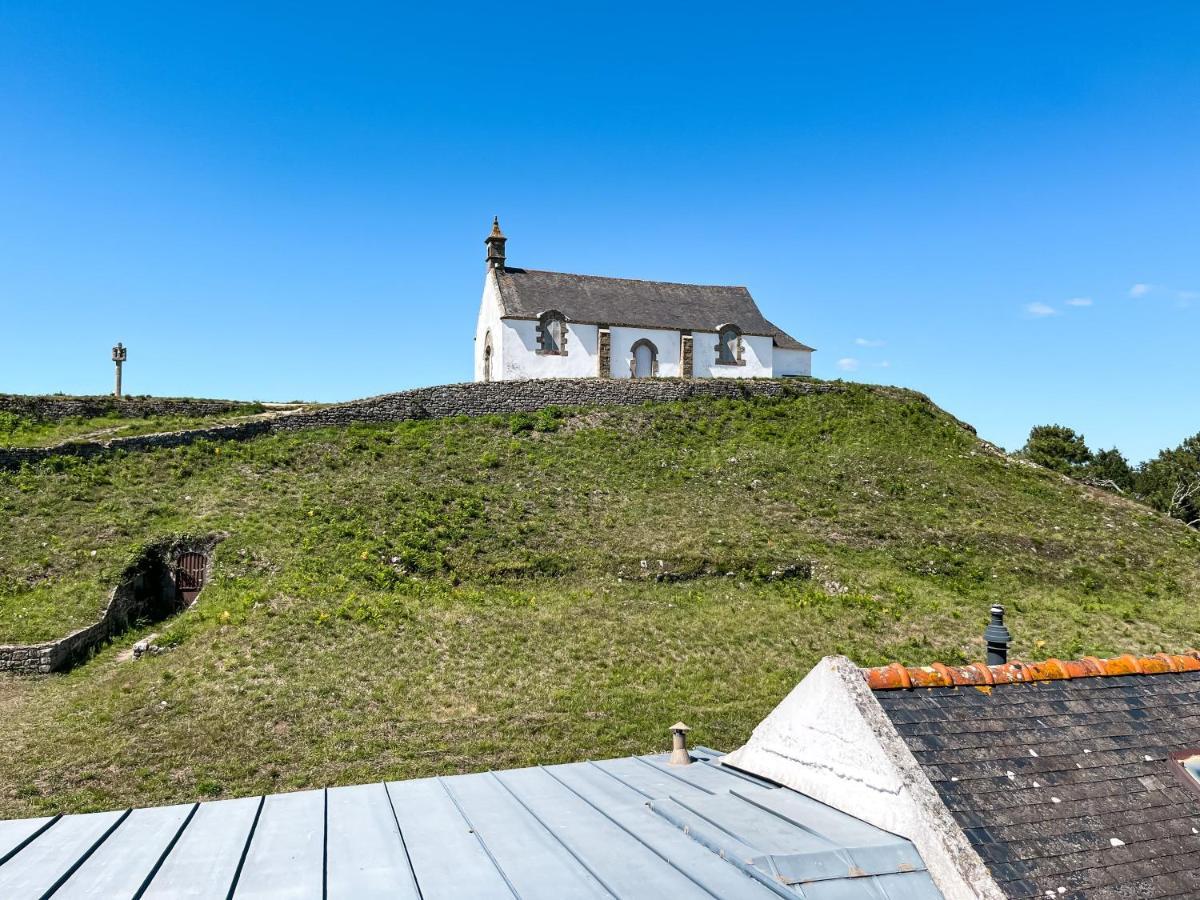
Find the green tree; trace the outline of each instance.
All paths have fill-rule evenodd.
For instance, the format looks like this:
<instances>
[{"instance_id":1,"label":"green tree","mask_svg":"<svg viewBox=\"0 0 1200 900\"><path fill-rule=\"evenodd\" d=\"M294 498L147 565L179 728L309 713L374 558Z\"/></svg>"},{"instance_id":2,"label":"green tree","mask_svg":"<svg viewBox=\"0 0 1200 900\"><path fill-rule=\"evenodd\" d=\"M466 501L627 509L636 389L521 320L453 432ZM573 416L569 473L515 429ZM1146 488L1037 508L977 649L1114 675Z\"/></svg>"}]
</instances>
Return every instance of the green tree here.
<instances>
[{"instance_id":1,"label":"green tree","mask_svg":"<svg viewBox=\"0 0 1200 900\"><path fill-rule=\"evenodd\" d=\"M1195 527L1200 527L1200 432L1182 442L1178 447L1160 452L1155 458L1143 464L1137 474L1137 491L1154 507Z\"/></svg>"},{"instance_id":2,"label":"green tree","mask_svg":"<svg viewBox=\"0 0 1200 900\"><path fill-rule=\"evenodd\" d=\"M1067 427L1059 425L1040 425L1031 429L1029 437L1021 452L1028 459L1042 466L1067 475L1079 475L1085 466L1092 461L1092 453L1088 448L1082 435Z\"/></svg>"},{"instance_id":3,"label":"green tree","mask_svg":"<svg viewBox=\"0 0 1200 900\"><path fill-rule=\"evenodd\" d=\"M1115 447L1108 450L1102 450L1095 452L1086 467L1083 476L1086 481L1097 486L1115 489L1123 493L1134 492L1137 488L1135 471L1121 452Z\"/></svg>"}]
</instances>

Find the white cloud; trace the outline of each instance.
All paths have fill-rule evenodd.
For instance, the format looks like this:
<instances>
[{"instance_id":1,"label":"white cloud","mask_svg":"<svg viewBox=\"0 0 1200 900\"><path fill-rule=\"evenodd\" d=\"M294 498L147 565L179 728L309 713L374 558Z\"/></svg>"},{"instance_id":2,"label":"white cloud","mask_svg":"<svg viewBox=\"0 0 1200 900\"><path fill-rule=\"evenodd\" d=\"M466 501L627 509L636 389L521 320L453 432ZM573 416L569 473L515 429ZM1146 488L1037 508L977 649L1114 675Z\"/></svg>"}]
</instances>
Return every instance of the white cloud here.
<instances>
[{"instance_id":1,"label":"white cloud","mask_svg":"<svg viewBox=\"0 0 1200 900\"><path fill-rule=\"evenodd\" d=\"M1049 305L1039 302L1034 302L1026 305L1025 309L1028 315L1035 318L1042 318L1052 316L1058 314L1058 311Z\"/></svg>"},{"instance_id":2,"label":"white cloud","mask_svg":"<svg viewBox=\"0 0 1200 900\"><path fill-rule=\"evenodd\" d=\"M869 339L861 337L857 337L854 342L858 346L872 348L878 348L886 345L886 341L878 339Z\"/></svg>"},{"instance_id":3,"label":"white cloud","mask_svg":"<svg viewBox=\"0 0 1200 900\"><path fill-rule=\"evenodd\" d=\"M877 368L891 368L891 363L887 359L875 364Z\"/></svg>"},{"instance_id":4,"label":"white cloud","mask_svg":"<svg viewBox=\"0 0 1200 900\"><path fill-rule=\"evenodd\" d=\"M858 359L848 357L839 359L836 364L839 370L846 372L853 372L858 370L860 364Z\"/></svg>"},{"instance_id":5,"label":"white cloud","mask_svg":"<svg viewBox=\"0 0 1200 900\"><path fill-rule=\"evenodd\" d=\"M1157 298L1164 299L1173 299L1178 308L1187 308L1194 302L1200 299L1200 291L1179 289L1164 284L1146 283L1136 283L1129 289L1129 296L1133 298L1140 298L1152 295Z\"/></svg>"},{"instance_id":6,"label":"white cloud","mask_svg":"<svg viewBox=\"0 0 1200 900\"><path fill-rule=\"evenodd\" d=\"M1066 305L1074 307L1088 307L1093 305L1093 299L1086 297L1078 297L1076 298L1072 298L1066 301Z\"/></svg>"}]
</instances>

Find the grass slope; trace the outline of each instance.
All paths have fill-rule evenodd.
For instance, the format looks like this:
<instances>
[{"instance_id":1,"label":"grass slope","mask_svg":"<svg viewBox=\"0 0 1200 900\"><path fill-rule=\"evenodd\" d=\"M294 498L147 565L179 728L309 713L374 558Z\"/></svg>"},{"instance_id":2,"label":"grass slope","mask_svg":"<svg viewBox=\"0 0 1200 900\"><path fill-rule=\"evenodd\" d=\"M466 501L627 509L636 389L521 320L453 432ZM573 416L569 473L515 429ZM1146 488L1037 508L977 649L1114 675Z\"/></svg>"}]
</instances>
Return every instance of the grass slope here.
<instances>
[{"instance_id":1,"label":"grass slope","mask_svg":"<svg viewBox=\"0 0 1200 900\"><path fill-rule=\"evenodd\" d=\"M57 420L43 420L7 412L0 412L0 447L45 447L69 441L106 441L121 437L127 437L239 422L265 411L265 406L248 404L244 410L204 416L156 415L130 417L119 412L93 417L69 417Z\"/></svg>"},{"instance_id":2,"label":"grass slope","mask_svg":"<svg viewBox=\"0 0 1200 900\"><path fill-rule=\"evenodd\" d=\"M70 674L43 679L0 678L0 717L8 733L0 782L0 816L92 809L642 752L665 745L667 726L682 716L708 746L734 747L821 655L841 651L864 663L977 659L989 602L1008 602L1019 656L1037 657L1184 648L1197 642L1200 535L1138 506L995 455L924 399L902 392L853 388L844 393L772 400L695 402L624 409L420 422L273 436L242 444L201 445L87 462L68 459L0 477L0 641L48 637L93 617L131 549L166 532L229 531L217 554L217 576L194 609L157 628L171 652L128 663L117 659L137 631ZM812 563L813 578L773 580L771 572L797 562Z\"/></svg>"}]
</instances>

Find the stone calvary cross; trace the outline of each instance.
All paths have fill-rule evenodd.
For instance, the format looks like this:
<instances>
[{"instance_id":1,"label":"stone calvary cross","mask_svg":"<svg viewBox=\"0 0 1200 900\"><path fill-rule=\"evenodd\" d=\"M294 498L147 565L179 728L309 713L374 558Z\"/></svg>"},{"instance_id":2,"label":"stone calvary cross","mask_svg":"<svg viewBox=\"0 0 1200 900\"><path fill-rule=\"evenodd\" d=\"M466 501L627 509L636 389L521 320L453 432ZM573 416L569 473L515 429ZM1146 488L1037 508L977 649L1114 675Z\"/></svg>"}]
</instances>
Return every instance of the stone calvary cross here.
<instances>
[{"instance_id":1,"label":"stone calvary cross","mask_svg":"<svg viewBox=\"0 0 1200 900\"><path fill-rule=\"evenodd\" d=\"M112 348L112 357L115 367L115 383L114 396L119 399L122 395L122 364L126 361L127 355L127 349L119 341L118 344Z\"/></svg>"}]
</instances>

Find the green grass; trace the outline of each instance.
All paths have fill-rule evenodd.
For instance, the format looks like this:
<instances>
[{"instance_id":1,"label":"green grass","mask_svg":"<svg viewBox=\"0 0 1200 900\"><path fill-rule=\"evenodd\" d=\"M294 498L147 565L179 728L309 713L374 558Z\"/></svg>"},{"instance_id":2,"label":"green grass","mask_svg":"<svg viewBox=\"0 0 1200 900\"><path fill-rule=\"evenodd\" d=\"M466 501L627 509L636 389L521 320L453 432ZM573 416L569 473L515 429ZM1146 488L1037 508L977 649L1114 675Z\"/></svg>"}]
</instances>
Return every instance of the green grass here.
<instances>
[{"instance_id":1,"label":"green grass","mask_svg":"<svg viewBox=\"0 0 1200 900\"><path fill-rule=\"evenodd\" d=\"M0 642L53 637L95 617L122 565L139 544L169 533L226 531L213 582L194 609L154 628L172 651L130 663L116 657L146 631L132 632L72 673L43 679L0 677L0 719L6 726L5 766L0 768L0 816L101 808L642 752L666 746L666 726L683 717L708 746L733 748L820 656L844 652L863 664L978 659L988 603L1008 603L1017 654L1025 658L1182 649L1198 641L1200 534L1128 502L992 454L940 411L912 395L855 388L844 393L776 400L714 401L625 409L418 422L274 436L240 444L208 444L86 462L68 458L0 477ZM811 563L813 577L774 580L770 572L790 563Z\"/></svg>"},{"instance_id":2,"label":"green grass","mask_svg":"<svg viewBox=\"0 0 1200 900\"><path fill-rule=\"evenodd\" d=\"M71 441L105 441L116 438L210 426L230 422L236 422L266 409L260 405L248 404L244 410L207 416L178 416L154 415L143 417L129 417L118 412L98 417L70 417L58 420L43 420L0 411L0 447L44 447Z\"/></svg>"}]
</instances>

